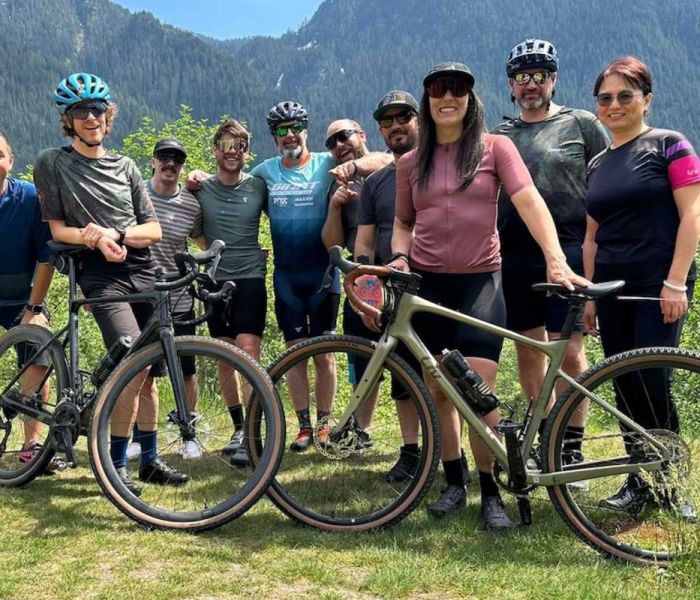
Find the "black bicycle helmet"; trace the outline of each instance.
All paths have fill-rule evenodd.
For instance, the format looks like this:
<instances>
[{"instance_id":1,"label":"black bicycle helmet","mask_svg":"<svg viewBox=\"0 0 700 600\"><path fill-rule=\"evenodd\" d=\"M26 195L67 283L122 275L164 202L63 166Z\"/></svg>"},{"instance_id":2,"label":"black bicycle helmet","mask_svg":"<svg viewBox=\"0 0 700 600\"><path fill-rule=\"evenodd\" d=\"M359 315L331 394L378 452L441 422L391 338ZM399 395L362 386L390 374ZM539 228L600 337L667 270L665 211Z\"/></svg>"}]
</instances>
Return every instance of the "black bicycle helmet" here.
<instances>
[{"instance_id":1,"label":"black bicycle helmet","mask_svg":"<svg viewBox=\"0 0 700 600\"><path fill-rule=\"evenodd\" d=\"M270 110L267 116L267 121L269 129L273 134L275 129L281 122L292 121L297 121L303 123L304 125L308 124L308 114L306 109L299 103L295 101L289 100L278 103Z\"/></svg>"},{"instance_id":2,"label":"black bicycle helmet","mask_svg":"<svg viewBox=\"0 0 700 600\"><path fill-rule=\"evenodd\" d=\"M559 60L556 49L552 43L543 39L528 38L513 47L508 56L506 68L507 77L512 77L520 70L540 67L553 72L558 70Z\"/></svg>"}]
</instances>

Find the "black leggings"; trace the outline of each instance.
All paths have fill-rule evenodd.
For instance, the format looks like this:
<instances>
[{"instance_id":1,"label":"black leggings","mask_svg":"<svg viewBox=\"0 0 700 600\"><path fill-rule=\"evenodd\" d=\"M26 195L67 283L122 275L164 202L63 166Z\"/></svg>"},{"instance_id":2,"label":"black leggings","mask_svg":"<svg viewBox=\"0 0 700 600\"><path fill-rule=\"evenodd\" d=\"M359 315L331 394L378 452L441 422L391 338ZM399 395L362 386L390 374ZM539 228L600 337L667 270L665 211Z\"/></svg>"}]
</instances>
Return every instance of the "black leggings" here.
<instances>
[{"instance_id":1,"label":"black leggings","mask_svg":"<svg viewBox=\"0 0 700 600\"><path fill-rule=\"evenodd\" d=\"M664 324L658 301L621 301L609 296L597 302L598 321L603 349L606 357L633 349L658 346L675 347L679 345L684 318L670 324ZM678 413L671 392L668 368L643 370L643 376L638 373L618 377L615 381L616 402L619 409L644 428L660 428L678 432L680 427ZM643 286L626 284L623 295L658 297L661 290L661 284ZM688 299L692 298L694 282L688 282Z\"/></svg>"}]
</instances>

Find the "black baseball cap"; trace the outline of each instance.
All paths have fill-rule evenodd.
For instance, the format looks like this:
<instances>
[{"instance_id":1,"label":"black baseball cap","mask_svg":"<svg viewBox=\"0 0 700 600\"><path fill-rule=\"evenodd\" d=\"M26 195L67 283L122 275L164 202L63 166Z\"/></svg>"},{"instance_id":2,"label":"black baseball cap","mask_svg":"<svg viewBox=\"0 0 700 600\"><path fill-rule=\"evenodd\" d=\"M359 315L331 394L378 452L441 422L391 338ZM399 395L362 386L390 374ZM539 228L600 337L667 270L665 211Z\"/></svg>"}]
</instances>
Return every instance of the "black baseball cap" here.
<instances>
[{"instance_id":1,"label":"black baseball cap","mask_svg":"<svg viewBox=\"0 0 700 600\"><path fill-rule=\"evenodd\" d=\"M162 138L156 142L153 151L153 155L165 151L173 151L180 152L185 159L187 157L187 153L184 146L180 141L175 138Z\"/></svg>"},{"instance_id":2,"label":"black baseball cap","mask_svg":"<svg viewBox=\"0 0 700 600\"><path fill-rule=\"evenodd\" d=\"M431 68L430 70L423 80L423 86L426 87L436 78L444 76L463 76L469 83L470 87L474 85L475 79L467 65L459 62L450 61L438 64Z\"/></svg>"},{"instance_id":3,"label":"black baseball cap","mask_svg":"<svg viewBox=\"0 0 700 600\"><path fill-rule=\"evenodd\" d=\"M379 102L373 114L374 119L377 120L381 119L386 110L393 108L406 108L416 113L419 113L419 104L414 97L414 96L407 92L399 90L392 90L385 95Z\"/></svg>"}]
</instances>

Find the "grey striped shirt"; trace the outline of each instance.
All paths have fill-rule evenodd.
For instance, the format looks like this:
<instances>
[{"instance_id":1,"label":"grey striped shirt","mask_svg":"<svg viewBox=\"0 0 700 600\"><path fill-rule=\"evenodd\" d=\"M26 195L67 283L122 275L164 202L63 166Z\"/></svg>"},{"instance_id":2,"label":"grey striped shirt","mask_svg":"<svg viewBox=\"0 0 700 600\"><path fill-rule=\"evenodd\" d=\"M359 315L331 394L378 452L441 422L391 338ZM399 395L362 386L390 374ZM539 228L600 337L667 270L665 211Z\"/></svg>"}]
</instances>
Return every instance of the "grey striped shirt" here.
<instances>
[{"instance_id":1,"label":"grey striped shirt","mask_svg":"<svg viewBox=\"0 0 700 600\"><path fill-rule=\"evenodd\" d=\"M196 237L202 235L202 225L201 210L198 200L189 192L181 187L174 196L161 196L155 192L149 180L146 184L147 191L155 210L162 229L163 239L157 244L150 247L154 267L172 271L177 268L174 261L174 257L177 252L187 251L187 237ZM193 302L190 294L177 291L172 293L173 309L177 312L187 311L191 309Z\"/></svg>"}]
</instances>

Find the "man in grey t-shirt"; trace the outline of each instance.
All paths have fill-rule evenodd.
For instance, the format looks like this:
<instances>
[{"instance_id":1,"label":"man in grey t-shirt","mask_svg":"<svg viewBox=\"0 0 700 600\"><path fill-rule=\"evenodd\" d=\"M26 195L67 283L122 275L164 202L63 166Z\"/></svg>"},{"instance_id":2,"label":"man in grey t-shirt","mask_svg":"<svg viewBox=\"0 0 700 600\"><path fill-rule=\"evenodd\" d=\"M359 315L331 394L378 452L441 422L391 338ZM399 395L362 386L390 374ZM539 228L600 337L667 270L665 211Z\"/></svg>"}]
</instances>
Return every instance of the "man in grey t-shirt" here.
<instances>
[{"instance_id":1,"label":"man in grey t-shirt","mask_svg":"<svg viewBox=\"0 0 700 600\"><path fill-rule=\"evenodd\" d=\"M256 359L260 357L261 341L265 325L267 298L265 282L266 260L258 241L261 214L267 203L267 187L264 181L242 171L248 152L250 139L248 131L235 119L228 119L219 126L213 139L213 151L217 165L216 174L202 182L200 190L196 194L202 210L202 234L207 245L216 239L221 239L227 244L215 277L218 284L232 280L236 285L236 290L225 311L218 311L207 321L212 336L233 344ZM233 465L242 466L248 463L247 449L244 443L244 410L235 386L222 386L233 424L234 431L230 443L221 450L230 457ZM223 382L234 375L222 368L219 375ZM245 385L243 390L244 400L248 399L250 391Z\"/></svg>"}]
</instances>

